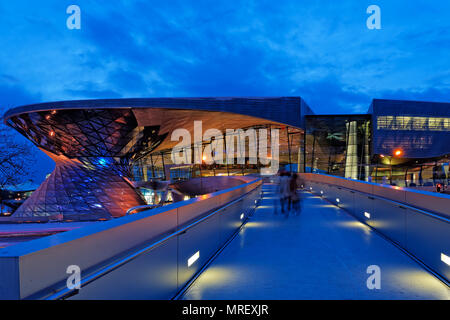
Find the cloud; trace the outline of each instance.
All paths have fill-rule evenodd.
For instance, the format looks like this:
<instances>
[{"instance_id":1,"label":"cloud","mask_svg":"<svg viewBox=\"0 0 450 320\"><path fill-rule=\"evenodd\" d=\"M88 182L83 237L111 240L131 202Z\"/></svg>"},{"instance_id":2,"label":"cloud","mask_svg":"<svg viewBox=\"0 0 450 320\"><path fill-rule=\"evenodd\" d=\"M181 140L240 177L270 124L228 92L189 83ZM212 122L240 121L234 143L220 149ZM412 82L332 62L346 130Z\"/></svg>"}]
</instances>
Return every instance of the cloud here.
<instances>
[{"instance_id":1,"label":"cloud","mask_svg":"<svg viewBox=\"0 0 450 320\"><path fill-rule=\"evenodd\" d=\"M371 101L372 97L363 92L360 91L356 88L346 86L334 77L328 77L318 81L310 82L306 82L299 87L294 92L295 95L301 95L313 109L314 112L318 114L357 113L366 113Z\"/></svg>"},{"instance_id":2,"label":"cloud","mask_svg":"<svg viewBox=\"0 0 450 320\"><path fill-rule=\"evenodd\" d=\"M5 19L0 22L0 33L4 52L14 52L14 55L0 53L0 67L2 72L22 82L22 87L28 92L38 92L43 100L115 97L192 96L239 95L243 96L302 95L316 112L325 113L363 112L371 99L385 93L391 96L405 96L408 91L435 93L441 99L450 82L450 63L447 56L450 5L442 2L427 6L407 6L391 1L380 1L383 30L370 31L364 26L367 17L365 3L352 1L328 2L268 1L213 2L200 0L195 2L177 1L157 2L122 0L110 4L82 0L78 1L82 14L82 30L68 31L65 26L65 5L53 0L43 5L18 0L2 7ZM410 18L421 15L419 20Z\"/></svg>"},{"instance_id":3,"label":"cloud","mask_svg":"<svg viewBox=\"0 0 450 320\"><path fill-rule=\"evenodd\" d=\"M433 102L449 102L450 96L450 87L440 89L438 88L428 88L425 90L415 89L417 90L405 90L389 91L385 91L379 94L379 98L387 99L408 100L424 101Z\"/></svg>"},{"instance_id":4,"label":"cloud","mask_svg":"<svg viewBox=\"0 0 450 320\"><path fill-rule=\"evenodd\" d=\"M40 95L32 93L20 85L19 81L12 76L6 75L0 75L0 98L1 96L0 105L0 111L4 112L8 109L17 106L27 104L35 103L40 101L41 99Z\"/></svg>"},{"instance_id":5,"label":"cloud","mask_svg":"<svg viewBox=\"0 0 450 320\"><path fill-rule=\"evenodd\" d=\"M80 99L98 99L119 98L123 97L120 94L114 91L110 90L100 90L92 89L92 85L88 84L85 88L79 89L68 89L64 92L68 95L72 97L71 98L75 100Z\"/></svg>"}]
</instances>

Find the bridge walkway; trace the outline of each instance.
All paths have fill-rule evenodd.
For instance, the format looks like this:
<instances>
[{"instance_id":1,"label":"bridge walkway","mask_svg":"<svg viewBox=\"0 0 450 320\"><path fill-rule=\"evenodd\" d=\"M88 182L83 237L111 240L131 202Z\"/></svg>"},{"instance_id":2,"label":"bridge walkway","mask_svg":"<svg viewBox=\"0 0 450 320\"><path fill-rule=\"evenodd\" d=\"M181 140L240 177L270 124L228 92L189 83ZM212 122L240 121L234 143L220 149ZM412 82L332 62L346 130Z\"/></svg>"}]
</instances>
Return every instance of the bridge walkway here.
<instances>
[{"instance_id":1,"label":"bridge walkway","mask_svg":"<svg viewBox=\"0 0 450 320\"><path fill-rule=\"evenodd\" d=\"M306 192L302 194L302 211L300 215L281 216L274 185L266 184L263 188L264 194L260 205L250 219L238 234L186 291L181 299L426 299L450 299L449 288L390 242L343 210L318 197ZM372 265L379 265L381 273L381 288L370 290L367 286L368 273L367 268Z\"/></svg>"}]
</instances>

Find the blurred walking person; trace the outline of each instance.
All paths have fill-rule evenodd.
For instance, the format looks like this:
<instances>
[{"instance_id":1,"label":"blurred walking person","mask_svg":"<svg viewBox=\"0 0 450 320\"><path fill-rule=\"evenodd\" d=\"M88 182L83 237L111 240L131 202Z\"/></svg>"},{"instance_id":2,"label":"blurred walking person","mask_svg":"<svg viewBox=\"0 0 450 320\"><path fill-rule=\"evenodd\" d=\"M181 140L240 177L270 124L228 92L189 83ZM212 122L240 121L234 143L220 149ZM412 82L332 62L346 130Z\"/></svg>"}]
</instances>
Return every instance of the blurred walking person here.
<instances>
[{"instance_id":1,"label":"blurred walking person","mask_svg":"<svg viewBox=\"0 0 450 320\"><path fill-rule=\"evenodd\" d=\"M276 190L273 199L274 214L277 215L278 213L278 205L281 200L281 198L280 193L281 195L280 187L282 171L280 169L274 177L272 181L276 186Z\"/></svg>"},{"instance_id":2,"label":"blurred walking person","mask_svg":"<svg viewBox=\"0 0 450 320\"><path fill-rule=\"evenodd\" d=\"M295 214L295 215L299 215L301 210L301 200L298 189L300 185L301 181L297 173L293 173L292 177L290 178L289 185L289 212L292 208Z\"/></svg>"},{"instance_id":3,"label":"blurred walking person","mask_svg":"<svg viewBox=\"0 0 450 320\"><path fill-rule=\"evenodd\" d=\"M289 182L290 180L289 173L285 171L284 171L280 173L279 186L279 196L281 208L281 213L285 214L286 210L285 211L287 203L288 205L290 192L289 191Z\"/></svg>"}]
</instances>

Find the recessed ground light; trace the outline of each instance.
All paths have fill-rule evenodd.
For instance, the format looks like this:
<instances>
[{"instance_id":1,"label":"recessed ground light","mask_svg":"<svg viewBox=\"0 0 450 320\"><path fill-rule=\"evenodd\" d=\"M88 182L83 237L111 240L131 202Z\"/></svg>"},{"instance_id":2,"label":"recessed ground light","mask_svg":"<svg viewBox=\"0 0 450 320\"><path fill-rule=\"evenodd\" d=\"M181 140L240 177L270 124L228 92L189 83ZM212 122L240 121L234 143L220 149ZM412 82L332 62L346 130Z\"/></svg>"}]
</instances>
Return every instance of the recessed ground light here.
<instances>
[{"instance_id":1,"label":"recessed ground light","mask_svg":"<svg viewBox=\"0 0 450 320\"><path fill-rule=\"evenodd\" d=\"M339 204L340 203L340 199L338 198L336 198L336 202Z\"/></svg>"},{"instance_id":2,"label":"recessed ground light","mask_svg":"<svg viewBox=\"0 0 450 320\"><path fill-rule=\"evenodd\" d=\"M364 212L364 216L369 219L370 219L371 216L369 212Z\"/></svg>"},{"instance_id":3,"label":"recessed ground light","mask_svg":"<svg viewBox=\"0 0 450 320\"><path fill-rule=\"evenodd\" d=\"M244 218L244 214L243 212L240 216L240 219L243 220Z\"/></svg>"},{"instance_id":4,"label":"recessed ground light","mask_svg":"<svg viewBox=\"0 0 450 320\"><path fill-rule=\"evenodd\" d=\"M200 254L198 250L196 253L189 258L187 262L189 268L193 263L195 263L197 261L200 256Z\"/></svg>"},{"instance_id":5,"label":"recessed ground light","mask_svg":"<svg viewBox=\"0 0 450 320\"><path fill-rule=\"evenodd\" d=\"M450 257L443 253L441 253L441 261L442 261L448 265L449 267L450 265Z\"/></svg>"},{"instance_id":6,"label":"recessed ground light","mask_svg":"<svg viewBox=\"0 0 450 320\"><path fill-rule=\"evenodd\" d=\"M321 195L323 195L323 191L322 190L320 191Z\"/></svg>"}]
</instances>

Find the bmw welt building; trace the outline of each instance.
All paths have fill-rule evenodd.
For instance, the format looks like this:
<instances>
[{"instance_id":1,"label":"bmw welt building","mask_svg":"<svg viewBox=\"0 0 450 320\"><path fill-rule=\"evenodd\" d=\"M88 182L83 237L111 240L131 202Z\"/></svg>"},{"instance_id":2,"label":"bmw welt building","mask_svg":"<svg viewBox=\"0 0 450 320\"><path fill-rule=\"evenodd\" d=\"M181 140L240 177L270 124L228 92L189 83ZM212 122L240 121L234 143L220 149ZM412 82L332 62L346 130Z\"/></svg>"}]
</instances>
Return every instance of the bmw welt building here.
<instances>
[{"instance_id":1,"label":"bmw welt building","mask_svg":"<svg viewBox=\"0 0 450 320\"><path fill-rule=\"evenodd\" d=\"M104 220L125 215L129 208L156 203L162 196L158 184L170 183L206 177L255 175L275 173L279 169L295 172L308 172L325 173L349 178L432 190L437 183L447 185L449 181L450 129L450 103L388 100L373 100L366 114L328 115L316 115L301 97L220 97L214 98L164 98L61 101L17 107L6 111L4 122L18 131L56 162L55 169L33 194L13 213L15 217L47 219L56 216L62 216L64 220ZM177 201L180 195L170 194L164 196L166 201ZM185 192L189 196L195 196L195 192Z\"/></svg>"}]
</instances>

